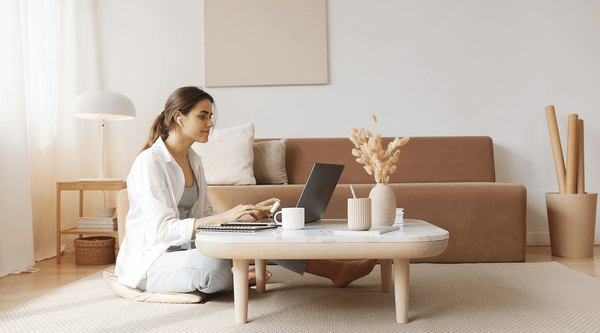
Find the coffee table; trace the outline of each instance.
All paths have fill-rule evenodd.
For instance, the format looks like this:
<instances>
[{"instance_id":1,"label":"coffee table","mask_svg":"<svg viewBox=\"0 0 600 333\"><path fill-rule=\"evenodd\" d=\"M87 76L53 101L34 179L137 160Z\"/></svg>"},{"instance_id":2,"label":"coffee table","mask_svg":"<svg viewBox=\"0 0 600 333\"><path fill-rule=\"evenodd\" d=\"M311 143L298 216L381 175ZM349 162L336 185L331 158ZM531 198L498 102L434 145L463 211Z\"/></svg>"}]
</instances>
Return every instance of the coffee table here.
<instances>
[{"instance_id":1,"label":"coffee table","mask_svg":"<svg viewBox=\"0 0 600 333\"><path fill-rule=\"evenodd\" d=\"M447 247L449 235L447 231L421 220L405 219L399 230L379 235L373 235L367 232L348 232L347 220L325 220L308 224L301 230L284 230L280 228L254 233L214 232L196 233L196 247L203 255L216 258L233 259L234 297L236 324L247 323L248 301L248 270L250 260L255 259L258 293L265 293L266 259L381 259L382 292L391 292L392 270L392 261L395 292L396 318L398 323L408 323L409 283L409 259L431 257L441 254Z\"/></svg>"}]
</instances>

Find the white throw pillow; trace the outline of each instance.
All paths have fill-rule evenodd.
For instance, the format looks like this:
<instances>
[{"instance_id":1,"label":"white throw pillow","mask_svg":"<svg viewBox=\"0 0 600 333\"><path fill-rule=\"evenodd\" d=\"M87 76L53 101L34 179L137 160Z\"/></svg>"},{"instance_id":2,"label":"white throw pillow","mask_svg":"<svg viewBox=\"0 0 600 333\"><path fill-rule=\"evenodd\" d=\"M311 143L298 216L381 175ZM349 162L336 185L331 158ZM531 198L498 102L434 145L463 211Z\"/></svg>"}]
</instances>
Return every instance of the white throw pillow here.
<instances>
[{"instance_id":1,"label":"white throw pillow","mask_svg":"<svg viewBox=\"0 0 600 333\"><path fill-rule=\"evenodd\" d=\"M224 129L214 129L207 143L195 143L192 147L201 157L206 179L209 185L255 185L256 181L254 177L253 164L254 156L253 152L254 132L254 123L246 124Z\"/></svg>"},{"instance_id":2,"label":"white throw pillow","mask_svg":"<svg viewBox=\"0 0 600 333\"><path fill-rule=\"evenodd\" d=\"M206 295L198 291L187 293L156 293L144 291L134 288L129 287L118 282L118 277L114 274L104 270L103 275L104 279L110 289L119 296L129 300L141 302L170 303L197 303L206 298Z\"/></svg>"}]
</instances>

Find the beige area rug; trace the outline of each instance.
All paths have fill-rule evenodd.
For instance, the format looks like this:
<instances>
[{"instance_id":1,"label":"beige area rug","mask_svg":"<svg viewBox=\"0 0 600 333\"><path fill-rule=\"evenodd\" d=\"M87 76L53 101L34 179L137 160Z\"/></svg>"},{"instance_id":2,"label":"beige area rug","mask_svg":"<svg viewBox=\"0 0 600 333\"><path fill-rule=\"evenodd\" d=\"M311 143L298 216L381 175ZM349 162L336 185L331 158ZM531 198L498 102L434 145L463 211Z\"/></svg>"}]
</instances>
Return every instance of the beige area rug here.
<instances>
[{"instance_id":1,"label":"beige area rug","mask_svg":"<svg viewBox=\"0 0 600 333\"><path fill-rule=\"evenodd\" d=\"M336 288L327 280L307 274L302 277L278 267L268 266L274 276L267 286L267 293L260 295L252 288L249 293L249 324L235 325L233 293L206 300L199 304L171 304L139 303L119 298L105 285L100 272L54 291L0 314L0 332L278 332L600 332L600 280L568 268L558 263L515 263L508 264L410 264L410 299L409 324L396 324L393 294L381 293L379 266L368 276L353 283L348 288Z\"/></svg>"}]
</instances>

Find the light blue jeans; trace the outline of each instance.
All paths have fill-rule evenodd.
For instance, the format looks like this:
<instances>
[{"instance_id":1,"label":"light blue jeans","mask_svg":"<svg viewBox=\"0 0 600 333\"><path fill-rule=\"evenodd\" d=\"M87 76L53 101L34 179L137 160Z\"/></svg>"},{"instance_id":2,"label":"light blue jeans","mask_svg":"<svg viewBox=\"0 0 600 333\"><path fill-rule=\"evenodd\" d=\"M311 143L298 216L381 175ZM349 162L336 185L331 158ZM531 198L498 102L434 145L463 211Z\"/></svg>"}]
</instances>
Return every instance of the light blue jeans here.
<instances>
[{"instance_id":1,"label":"light blue jeans","mask_svg":"<svg viewBox=\"0 0 600 333\"><path fill-rule=\"evenodd\" d=\"M137 288L141 290L153 292L189 292L197 290L204 293L212 293L233 290L232 265L232 261L228 259L219 259L204 256L196 249L185 250L163 253L153 264L149 269L147 273L147 277L141 281ZM276 264L301 275L304 273L308 260L271 260Z\"/></svg>"}]
</instances>

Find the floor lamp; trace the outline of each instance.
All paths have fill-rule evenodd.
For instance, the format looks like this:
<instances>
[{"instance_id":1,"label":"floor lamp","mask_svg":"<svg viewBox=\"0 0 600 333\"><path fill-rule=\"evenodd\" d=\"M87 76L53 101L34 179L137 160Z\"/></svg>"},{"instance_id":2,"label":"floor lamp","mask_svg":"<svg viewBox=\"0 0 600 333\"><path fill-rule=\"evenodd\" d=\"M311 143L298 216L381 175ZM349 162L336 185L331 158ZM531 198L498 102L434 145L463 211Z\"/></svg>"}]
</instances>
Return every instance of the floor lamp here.
<instances>
[{"instance_id":1,"label":"floor lamp","mask_svg":"<svg viewBox=\"0 0 600 333\"><path fill-rule=\"evenodd\" d=\"M100 178L82 178L81 181L119 181L123 179L104 178L104 143L105 121L125 120L134 119L136 115L135 108L130 99L120 93L104 91L89 91L80 94L75 98L71 104L71 115L75 117L96 120L101 120L100 174Z\"/></svg>"}]
</instances>

